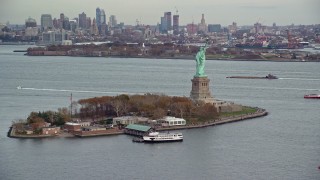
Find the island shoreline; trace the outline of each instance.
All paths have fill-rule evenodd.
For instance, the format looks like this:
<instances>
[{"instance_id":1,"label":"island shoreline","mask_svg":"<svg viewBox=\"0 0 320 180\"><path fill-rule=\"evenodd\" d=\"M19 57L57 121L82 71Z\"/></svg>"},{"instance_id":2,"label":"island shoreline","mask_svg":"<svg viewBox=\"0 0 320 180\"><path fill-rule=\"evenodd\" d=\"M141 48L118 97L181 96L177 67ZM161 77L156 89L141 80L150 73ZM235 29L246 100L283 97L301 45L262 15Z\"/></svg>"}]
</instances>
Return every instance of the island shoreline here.
<instances>
[{"instance_id":1,"label":"island shoreline","mask_svg":"<svg viewBox=\"0 0 320 180\"><path fill-rule=\"evenodd\" d=\"M237 122L241 121L246 120L263 117L268 115L268 112L264 109L258 108L256 112L249 114L244 115L240 115L229 117L220 118L217 120L211 121L207 121L203 123L199 124L182 126L178 126L161 128L155 129L158 131L165 131L178 130L187 129L202 128L211 126L222 125L224 124ZM15 134L15 131L13 126L11 126L8 132L7 136L11 138L32 139L53 138L66 138L65 136L61 135L19 135ZM70 136L66 136L69 138L73 138L78 137L83 138L92 137L109 136L125 134L123 131L116 131L118 132L106 133L98 134L84 135L80 135L70 134Z\"/></svg>"}]
</instances>

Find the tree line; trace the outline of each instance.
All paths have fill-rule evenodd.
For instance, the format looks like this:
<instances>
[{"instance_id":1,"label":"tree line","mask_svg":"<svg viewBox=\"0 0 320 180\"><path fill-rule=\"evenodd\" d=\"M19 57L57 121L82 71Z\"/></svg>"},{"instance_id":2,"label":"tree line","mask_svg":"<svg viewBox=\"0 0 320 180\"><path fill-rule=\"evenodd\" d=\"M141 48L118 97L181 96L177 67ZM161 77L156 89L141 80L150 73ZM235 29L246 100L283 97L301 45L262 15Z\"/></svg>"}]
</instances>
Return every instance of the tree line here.
<instances>
[{"instance_id":1,"label":"tree line","mask_svg":"<svg viewBox=\"0 0 320 180\"><path fill-rule=\"evenodd\" d=\"M116 96L106 96L83 99L79 100L78 103L80 107L78 113L74 115L81 119L85 119L98 120L102 119L106 117L116 117L130 115L134 115L138 116L147 117L151 119L159 119L165 116L172 116L176 117L183 118L190 121L194 121L214 119L218 117L218 113L215 107L211 104L199 103L193 102L190 98L184 97L171 96L153 94L137 95L127 95L124 94Z\"/></svg>"}]
</instances>

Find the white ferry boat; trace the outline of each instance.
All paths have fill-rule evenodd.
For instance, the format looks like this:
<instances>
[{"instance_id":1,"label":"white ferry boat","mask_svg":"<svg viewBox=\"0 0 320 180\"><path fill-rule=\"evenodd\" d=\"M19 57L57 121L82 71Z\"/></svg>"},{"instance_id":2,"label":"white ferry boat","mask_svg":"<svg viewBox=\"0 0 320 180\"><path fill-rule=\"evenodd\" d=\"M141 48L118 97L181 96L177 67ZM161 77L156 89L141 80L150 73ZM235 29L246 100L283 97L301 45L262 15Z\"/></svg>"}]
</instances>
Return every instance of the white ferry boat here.
<instances>
[{"instance_id":1,"label":"white ferry boat","mask_svg":"<svg viewBox=\"0 0 320 180\"><path fill-rule=\"evenodd\" d=\"M182 133L162 133L156 132L152 132L145 136L143 136L143 141L146 142L170 142L179 141L183 141L183 137Z\"/></svg>"}]
</instances>

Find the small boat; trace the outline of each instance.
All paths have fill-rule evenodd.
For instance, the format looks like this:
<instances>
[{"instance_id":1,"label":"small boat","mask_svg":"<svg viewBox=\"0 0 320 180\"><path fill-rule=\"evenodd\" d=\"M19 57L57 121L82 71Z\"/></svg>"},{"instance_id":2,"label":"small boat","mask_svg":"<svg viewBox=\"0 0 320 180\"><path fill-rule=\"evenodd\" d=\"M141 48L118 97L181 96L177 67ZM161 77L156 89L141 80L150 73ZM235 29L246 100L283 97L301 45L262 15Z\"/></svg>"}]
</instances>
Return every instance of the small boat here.
<instances>
[{"instance_id":1,"label":"small boat","mask_svg":"<svg viewBox=\"0 0 320 180\"><path fill-rule=\"evenodd\" d=\"M304 98L309 99L320 99L320 94L307 94L309 95L304 95Z\"/></svg>"},{"instance_id":2,"label":"small boat","mask_svg":"<svg viewBox=\"0 0 320 180\"><path fill-rule=\"evenodd\" d=\"M23 88L21 86L17 86L18 91L19 90Z\"/></svg>"},{"instance_id":3,"label":"small boat","mask_svg":"<svg viewBox=\"0 0 320 180\"><path fill-rule=\"evenodd\" d=\"M247 79L278 79L278 77L274 75L270 74L268 74L268 75L264 77L254 76L230 76L225 78L232 78Z\"/></svg>"},{"instance_id":4,"label":"small boat","mask_svg":"<svg viewBox=\"0 0 320 180\"><path fill-rule=\"evenodd\" d=\"M152 132L147 135L143 136L144 143L145 142L170 142L179 141L183 141L183 137L182 133L162 133L156 132Z\"/></svg>"}]
</instances>

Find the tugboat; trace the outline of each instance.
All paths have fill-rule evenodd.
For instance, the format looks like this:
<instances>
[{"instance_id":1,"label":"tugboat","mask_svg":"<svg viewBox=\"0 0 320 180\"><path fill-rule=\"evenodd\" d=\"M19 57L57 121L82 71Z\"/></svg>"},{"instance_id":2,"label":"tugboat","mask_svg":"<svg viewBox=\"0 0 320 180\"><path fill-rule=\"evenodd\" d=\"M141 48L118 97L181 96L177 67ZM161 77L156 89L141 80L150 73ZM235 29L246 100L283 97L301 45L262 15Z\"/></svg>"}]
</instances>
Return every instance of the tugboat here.
<instances>
[{"instance_id":1,"label":"tugboat","mask_svg":"<svg viewBox=\"0 0 320 180\"><path fill-rule=\"evenodd\" d=\"M320 94L307 94L309 95L304 95L304 98L307 99L320 99Z\"/></svg>"},{"instance_id":2,"label":"tugboat","mask_svg":"<svg viewBox=\"0 0 320 180\"><path fill-rule=\"evenodd\" d=\"M182 133L162 133L156 132L152 132L147 135L143 136L143 141L145 142L149 142L153 143L158 142L170 142L179 141L183 141L183 137Z\"/></svg>"},{"instance_id":3,"label":"tugboat","mask_svg":"<svg viewBox=\"0 0 320 180\"><path fill-rule=\"evenodd\" d=\"M254 76L230 76L225 78L232 78L247 79L278 79L278 77L274 75L270 74L268 74L268 75L264 77Z\"/></svg>"},{"instance_id":4,"label":"tugboat","mask_svg":"<svg viewBox=\"0 0 320 180\"><path fill-rule=\"evenodd\" d=\"M278 77L274 75L270 74L269 74L264 78L269 79L278 79Z\"/></svg>"}]
</instances>

